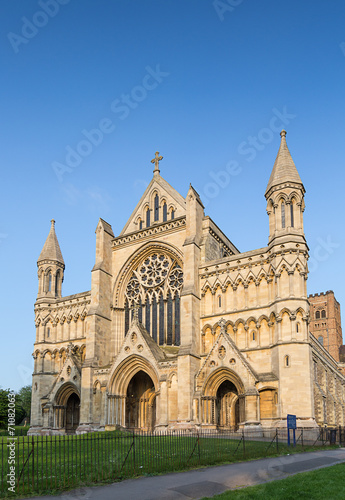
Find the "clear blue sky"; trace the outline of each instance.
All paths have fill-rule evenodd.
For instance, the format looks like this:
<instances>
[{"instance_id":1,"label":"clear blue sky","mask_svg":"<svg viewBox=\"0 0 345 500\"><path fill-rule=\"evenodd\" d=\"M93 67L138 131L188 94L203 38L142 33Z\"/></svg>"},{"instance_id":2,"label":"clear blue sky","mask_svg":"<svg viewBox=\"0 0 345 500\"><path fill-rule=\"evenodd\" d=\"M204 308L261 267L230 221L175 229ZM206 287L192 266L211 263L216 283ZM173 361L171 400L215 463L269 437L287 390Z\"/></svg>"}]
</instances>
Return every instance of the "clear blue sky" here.
<instances>
[{"instance_id":1,"label":"clear blue sky","mask_svg":"<svg viewBox=\"0 0 345 500\"><path fill-rule=\"evenodd\" d=\"M63 295L89 290L95 251L95 230L99 216L111 224L116 235L121 231L152 175L151 159L157 149L164 156L160 172L184 197L191 182L206 203L206 211L242 252L265 246L268 239L268 223L264 193L280 142L278 128L286 128L288 145L306 189L305 229L312 259L308 287L309 293L333 289L344 310L345 290L343 274L344 234L344 99L345 77L345 4L340 1L219 0L217 4L210 0L73 0L47 1L18 0L2 3L0 21L1 53L1 188L0 251L2 264L1 283L1 342L0 386L17 389L31 382L33 344L35 337L33 305L37 294L37 260L53 219L66 265ZM94 134L92 149L84 142L86 134L101 125L106 133ZM238 166L228 180L218 174L235 161ZM84 157L74 157L74 167L66 153L78 147ZM273 117L283 113L285 122ZM217 187L214 176L223 184ZM58 165L60 176L52 169Z\"/></svg>"}]
</instances>

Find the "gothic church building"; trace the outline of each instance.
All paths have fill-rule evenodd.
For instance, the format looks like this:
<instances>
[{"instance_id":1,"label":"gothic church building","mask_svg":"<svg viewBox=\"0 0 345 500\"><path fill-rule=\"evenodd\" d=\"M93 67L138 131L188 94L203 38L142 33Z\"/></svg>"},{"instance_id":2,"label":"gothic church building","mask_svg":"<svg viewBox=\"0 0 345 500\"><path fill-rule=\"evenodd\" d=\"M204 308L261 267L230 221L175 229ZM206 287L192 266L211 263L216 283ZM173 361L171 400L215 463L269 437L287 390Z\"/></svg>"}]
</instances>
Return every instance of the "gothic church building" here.
<instances>
[{"instance_id":1,"label":"gothic church building","mask_svg":"<svg viewBox=\"0 0 345 500\"><path fill-rule=\"evenodd\" d=\"M100 219L96 229L96 259L91 274L91 290L63 297L61 292L65 265L52 221L51 229L38 260L38 294L35 306L36 340L34 350L35 367L33 376L31 434L57 434L131 428L153 431L202 428L210 429L286 427L286 414L296 414L298 426L345 425L345 377L339 370L338 363L309 331L309 305L307 293L308 249L303 229L304 187L286 144L286 132L282 130L280 146L266 190L269 235L267 247L241 253L204 211L202 201L191 185L185 199L160 176L159 163L162 157L155 153L153 178L120 234L115 236L110 224Z\"/></svg>"}]
</instances>

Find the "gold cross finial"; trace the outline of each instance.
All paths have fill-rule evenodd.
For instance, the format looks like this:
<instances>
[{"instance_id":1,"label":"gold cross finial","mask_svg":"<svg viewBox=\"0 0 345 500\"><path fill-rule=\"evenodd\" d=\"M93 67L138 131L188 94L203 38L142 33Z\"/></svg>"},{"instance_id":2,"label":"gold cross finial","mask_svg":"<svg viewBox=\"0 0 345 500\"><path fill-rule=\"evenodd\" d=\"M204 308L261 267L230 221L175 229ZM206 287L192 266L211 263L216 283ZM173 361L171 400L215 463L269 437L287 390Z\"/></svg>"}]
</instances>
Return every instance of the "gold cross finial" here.
<instances>
[{"instance_id":1,"label":"gold cross finial","mask_svg":"<svg viewBox=\"0 0 345 500\"><path fill-rule=\"evenodd\" d=\"M155 174L159 174L160 170L159 169L159 161L160 161L164 158L161 156L159 156L159 152L157 151L155 154L155 158L150 161L155 164L154 173Z\"/></svg>"}]
</instances>

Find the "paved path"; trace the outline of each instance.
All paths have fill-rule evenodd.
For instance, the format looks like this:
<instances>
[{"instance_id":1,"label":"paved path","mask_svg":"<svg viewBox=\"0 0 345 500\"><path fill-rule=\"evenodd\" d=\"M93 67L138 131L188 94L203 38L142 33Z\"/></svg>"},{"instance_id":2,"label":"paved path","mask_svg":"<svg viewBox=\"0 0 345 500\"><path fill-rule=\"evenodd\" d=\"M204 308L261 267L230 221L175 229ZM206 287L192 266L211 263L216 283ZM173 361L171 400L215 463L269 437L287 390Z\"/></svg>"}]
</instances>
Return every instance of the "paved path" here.
<instances>
[{"instance_id":1,"label":"paved path","mask_svg":"<svg viewBox=\"0 0 345 500\"><path fill-rule=\"evenodd\" d=\"M294 474L337 464L345 461L345 447L340 449L319 451L251 461L211 467L178 473L172 473L160 476L136 478L104 486L88 487L70 491L56 497L44 496L36 497L36 500L51 500L55 498L59 500L164 500L182 500L199 499L206 496L210 497L230 489L254 485L278 479L282 479Z\"/></svg>"}]
</instances>

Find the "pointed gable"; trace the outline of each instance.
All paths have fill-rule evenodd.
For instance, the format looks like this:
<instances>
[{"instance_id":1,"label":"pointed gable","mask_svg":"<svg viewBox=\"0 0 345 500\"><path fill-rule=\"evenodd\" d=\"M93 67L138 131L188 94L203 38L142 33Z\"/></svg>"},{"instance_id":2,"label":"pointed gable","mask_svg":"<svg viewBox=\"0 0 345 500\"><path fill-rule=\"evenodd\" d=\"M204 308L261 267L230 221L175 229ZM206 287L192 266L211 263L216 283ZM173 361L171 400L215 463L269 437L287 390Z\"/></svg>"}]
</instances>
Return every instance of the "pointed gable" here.
<instances>
[{"instance_id":1,"label":"pointed gable","mask_svg":"<svg viewBox=\"0 0 345 500\"><path fill-rule=\"evenodd\" d=\"M38 259L38 263L45 260L49 260L58 262L64 265L64 262L58 241L55 231L55 220L51 220L51 228L40 255Z\"/></svg>"},{"instance_id":2,"label":"pointed gable","mask_svg":"<svg viewBox=\"0 0 345 500\"><path fill-rule=\"evenodd\" d=\"M299 184L303 186L302 182L287 145L286 140L286 131L282 130L280 134L281 136L281 143L271 174L266 190L266 196L268 195L269 191L273 188L277 186L288 182L290 183Z\"/></svg>"},{"instance_id":3,"label":"pointed gable","mask_svg":"<svg viewBox=\"0 0 345 500\"><path fill-rule=\"evenodd\" d=\"M205 383L212 373L221 368L233 368L231 363L229 367L229 357L236 367L234 371L236 374L242 381L246 390L251 387L254 387L258 379L258 375L245 358L229 335L226 332L224 327L225 321L221 320L221 330L211 349L202 364L196 376L196 389L201 391Z\"/></svg>"},{"instance_id":4,"label":"pointed gable","mask_svg":"<svg viewBox=\"0 0 345 500\"><path fill-rule=\"evenodd\" d=\"M167 206L167 220L171 220L171 209L174 209L174 218L185 216L186 210L186 206L185 199L162 177L156 171L154 176L131 215L128 221L121 232L120 236L140 230L139 223L140 218L143 222L143 230L146 226L146 211L148 207L150 210L150 226L154 225L154 198L156 192L159 198L159 218L158 223L163 222L163 203L166 202Z\"/></svg>"}]
</instances>

